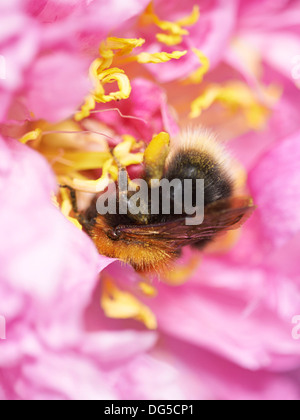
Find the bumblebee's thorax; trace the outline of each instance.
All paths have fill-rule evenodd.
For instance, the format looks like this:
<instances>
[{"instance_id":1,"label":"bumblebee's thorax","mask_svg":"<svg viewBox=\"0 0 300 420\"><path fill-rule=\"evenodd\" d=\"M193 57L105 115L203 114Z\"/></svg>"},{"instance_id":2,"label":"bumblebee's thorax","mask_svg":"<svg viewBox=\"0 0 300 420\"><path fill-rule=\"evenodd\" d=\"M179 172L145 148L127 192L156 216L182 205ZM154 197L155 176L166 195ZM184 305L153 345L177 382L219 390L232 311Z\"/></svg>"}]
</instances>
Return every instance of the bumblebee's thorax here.
<instances>
[{"instance_id":1,"label":"bumblebee's thorax","mask_svg":"<svg viewBox=\"0 0 300 420\"><path fill-rule=\"evenodd\" d=\"M220 163L217 162L213 157L206 153L197 151L197 149L187 150L183 150L176 154L170 162L165 170L164 177L170 180L177 178L183 182L186 179L204 179L204 204L206 205L218 200L230 197L232 193L232 182L230 176L225 172Z\"/></svg>"}]
</instances>

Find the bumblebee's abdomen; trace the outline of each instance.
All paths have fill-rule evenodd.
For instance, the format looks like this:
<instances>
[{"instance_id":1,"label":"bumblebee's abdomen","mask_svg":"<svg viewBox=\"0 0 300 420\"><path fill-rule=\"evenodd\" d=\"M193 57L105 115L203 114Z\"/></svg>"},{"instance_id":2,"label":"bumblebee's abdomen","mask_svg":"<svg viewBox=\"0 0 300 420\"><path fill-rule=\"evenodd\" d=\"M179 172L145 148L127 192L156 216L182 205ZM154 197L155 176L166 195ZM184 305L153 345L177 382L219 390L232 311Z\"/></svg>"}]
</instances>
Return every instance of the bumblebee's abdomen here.
<instances>
[{"instance_id":1,"label":"bumblebee's abdomen","mask_svg":"<svg viewBox=\"0 0 300 420\"><path fill-rule=\"evenodd\" d=\"M218 200L227 198L231 196L233 191L232 181L230 177L217 161L208 154L197 150L183 150L175 154L165 170L164 178L169 179L167 180L180 179L182 182L186 179L190 179L194 180L199 179L204 179L204 205L207 205Z\"/></svg>"}]
</instances>

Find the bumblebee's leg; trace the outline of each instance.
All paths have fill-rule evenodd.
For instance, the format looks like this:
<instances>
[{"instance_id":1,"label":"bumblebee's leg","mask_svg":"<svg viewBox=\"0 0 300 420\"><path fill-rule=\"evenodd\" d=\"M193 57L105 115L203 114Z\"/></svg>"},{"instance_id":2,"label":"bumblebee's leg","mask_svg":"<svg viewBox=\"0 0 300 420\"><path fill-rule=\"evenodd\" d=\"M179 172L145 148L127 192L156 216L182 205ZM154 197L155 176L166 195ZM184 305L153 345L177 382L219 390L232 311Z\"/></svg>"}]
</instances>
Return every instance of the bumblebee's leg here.
<instances>
[{"instance_id":1,"label":"bumblebee's leg","mask_svg":"<svg viewBox=\"0 0 300 420\"><path fill-rule=\"evenodd\" d=\"M59 184L60 188L64 188L69 190L70 194L70 199L72 207L75 217L83 227L86 227L88 225L89 221L89 220L86 219L85 215L80 212L79 212L77 203L76 194L76 190L70 186L68 185L60 185Z\"/></svg>"},{"instance_id":2,"label":"bumblebee's leg","mask_svg":"<svg viewBox=\"0 0 300 420\"><path fill-rule=\"evenodd\" d=\"M170 138L168 134L163 132L153 137L153 138L146 149L144 154L145 176L146 182L150 183L151 179L156 179L160 180L162 177L164 172L165 164L166 159L169 153L169 148Z\"/></svg>"},{"instance_id":3,"label":"bumblebee's leg","mask_svg":"<svg viewBox=\"0 0 300 420\"><path fill-rule=\"evenodd\" d=\"M69 190L70 194L70 198L73 211L77 216L78 212L79 214L78 209L76 196L76 192L75 189L68 185L59 185L60 188L64 188Z\"/></svg>"}]
</instances>

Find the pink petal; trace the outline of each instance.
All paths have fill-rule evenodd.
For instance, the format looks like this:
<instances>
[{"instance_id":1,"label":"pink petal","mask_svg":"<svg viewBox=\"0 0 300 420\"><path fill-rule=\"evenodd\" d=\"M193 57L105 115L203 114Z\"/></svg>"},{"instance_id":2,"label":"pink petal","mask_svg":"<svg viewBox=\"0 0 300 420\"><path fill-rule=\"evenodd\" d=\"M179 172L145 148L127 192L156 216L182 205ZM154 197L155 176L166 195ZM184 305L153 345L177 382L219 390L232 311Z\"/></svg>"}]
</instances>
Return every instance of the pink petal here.
<instances>
[{"instance_id":1,"label":"pink petal","mask_svg":"<svg viewBox=\"0 0 300 420\"><path fill-rule=\"evenodd\" d=\"M61 51L40 57L34 64L28 77L26 89L27 105L34 114L36 119L44 119L54 122L73 114L79 109L83 99L90 87L90 83L87 76L88 72L88 61L68 52Z\"/></svg>"},{"instance_id":2,"label":"pink petal","mask_svg":"<svg viewBox=\"0 0 300 420\"><path fill-rule=\"evenodd\" d=\"M151 52L158 51L169 51L177 49L182 50L188 50L192 47L199 49L209 58L211 67L214 68L222 59L223 55L233 33L235 22L237 5L237 1L223 2L218 0L212 4L200 4L200 17L197 23L188 28L190 34L183 38L183 44L171 48L161 45L156 42L148 48ZM200 64L196 56L191 52L185 56L178 60L172 60L163 64L150 64L146 66L155 76L160 82L168 82L187 77L189 73L198 68ZM156 0L154 4L156 12L161 19L165 19L170 21L174 21L190 14L195 3L191 1L179 2L164 2L160 0ZM152 31L160 32L153 26Z\"/></svg>"},{"instance_id":3,"label":"pink petal","mask_svg":"<svg viewBox=\"0 0 300 420\"><path fill-rule=\"evenodd\" d=\"M35 22L22 14L11 5L11 7L6 7L1 13L0 40L0 51L1 55L0 60L0 99L1 103L0 122L4 121L9 106L13 98L14 92L22 86L24 74L29 67L37 52L39 45L38 29ZM28 28L24 33L23 28Z\"/></svg>"},{"instance_id":4,"label":"pink petal","mask_svg":"<svg viewBox=\"0 0 300 420\"><path fill-rule=\"evenodd\" d=\"M160 284L158 296L150 302L151 308L157 316L159 328L168 334L198 346L206 348L221 355L239 366L252 370L264 369L283 370L294 368L299 365L298 341L292 339L292 319L299 309L299 292L294 278L288 276L286 272L277 273L269 264L264 265L255 259L251 260L251 248L245 263L234 257L235 250L231 252L230 257L205 257L196 273L184 285L173 288ZM258 248L258 254L263 250Z\"/></svg>"},{"instance_id":5,"label":"pink petal","mask_svg":"<svg viewBox=\"0 0 300 420\"><path fill-rule=\"evenodd\" d=\"M242 0L240 3L238 24L242 28L259 30L257 29L265 28L269 30L279 30L286 29L294 31L299 30L298 26L300 11L299 3L297 0L293 0L287 3L285 0L281 0L274 2L267 0L255 0L250 2L246 0Z\"/></svg>"},{"instance_id":6,"label":"pink petal","mask_svg":"<svg viewBox=\"0 0 300 420\"><path fill-rule=\"evenodd\" d=\"M168 361L168 355L173 354L172 365L179 373L179 379L182 384L182 388L187 395L189 399L197 400L299 400L299 381L288 373L279 374L267 372L262 370L255 372L242 368L229 361L224 359L213 353L196 347L165 335L159 350L164 360Z\"/></svg>"},{"instance_id":7,"label":"pink petal","mask_svg":"<svg viewBox=\"0 0 300 420\"><path fill-rule=\"evenodd\" d=\"M28 363L23 366L23 374L18 380L16 387L20 398L26 400L52 399L65 400L73 400L116 399L117 396L107 382L107 374L104 373L100 374L96 364L91 360L75 354L71 351L60 354L45 351L42 358L36 360L32 363Z\"/></svg>"},{"instance_id":8,"label":"pink petal","mask_svg":"<svg viewBox=\"0 0 300 420\"><path fill-rule=\"evenodd\" d=\"M300 156L300 132L297 133L283 140L277 144L264 156L260 160L250 173L249 178L249 184L256 203L258 207L257 211L260 217L263 237L269 241L274 246L281 246L300 231L300 215L298 209L300 202L300 194L299 190L300 174L299 162Z\"/></svg>"},{"instance_id":9,"label":"pink petal","mask_svg":"<svg viewBox=\"0 0 300 420\"><path fill-rule=\"evenodd\" d=\"M158 133L162 131L167 131L172 135L176 135L178 131L178 126L167 104L167 99L164 90L152 82L141 78L136 78L131 81L132 91L130 97L125 101L121 101L114 106L125 116L125 119L116 111L98 113L97 118L110 126L120 134L131 134L138 139L150 141L154 133ZM97 108L106 110L111 108L105 104ZM126 117L137 117L137 119L131 118Z\"/></svg>"},{"instance_id":10,"label":"pink petal","mask_svg":"<svg viewBox=\"0 0 300 420\"><path fill-rule=\"evenodd\" d=\"M10 168L3 173L1 181L1 193L4 198L1 219L2 242L0 240L0 254L2 279L19 290L44 300L49 301L64 288L70 288L78 283L93 280L97 274L97 270L99 263L99 256L89 238L67 221L51 202L51 192L56 191L56 185L52 174L44 159L27 147L13 141L5 145L1 139L1 149L10 156Z\"/></svg>"},{"instance_id":11,"label":"pink petal","mask_svg":"<svg viewBox=\"0 0 300 420\"><path fill-rule=\"evenodd\" d=\"M24 70L28 68L36 53L39 45L38 29L36 24L31 20L19 14L10 14L7 16L2 16L5 24L1 26L0 40L1 50L1 55L5 58L6 66L6 76L4 80L1 80L2 87L12 90L19 88L22 82ZM24 33L21 30L21 28L28 26L29 30Z\"/></svg>"},{"instance_id":12,"label":"pink petal","mask_svg":"<svg viewBox=\"0 0 300 420\"><path fill-rule=\"evenodd\" d=\"M159 360L159 358L145 354L135 359L129 365L121 368L120 375L115 381L115 387L118 393L120 399L125 400L129 398L140 400L178 400L190 398L183 390L183 385L180 380L180 372L173 367L173 363L168 360Z\"/></svg>"},{"instance_id":13,"label":"pink petal","mask_svg":"<svg viewBox=\"0 0 300 420\"><path fill-rule=\"evenodd\" d=\"M141 11L147 6L147 1L132 0L125 2L121 2L117 0L112 0L108 4L100 0L45 0L25 0L25 9L28 13L37 18L43 23L54 23L61 20L67 20L71 18L85 24L87 28L89 21L92 29L96 29L96 22L106 30L110 29L124 21L129 19L141 13Z\"/></svg>"}]
</instances>

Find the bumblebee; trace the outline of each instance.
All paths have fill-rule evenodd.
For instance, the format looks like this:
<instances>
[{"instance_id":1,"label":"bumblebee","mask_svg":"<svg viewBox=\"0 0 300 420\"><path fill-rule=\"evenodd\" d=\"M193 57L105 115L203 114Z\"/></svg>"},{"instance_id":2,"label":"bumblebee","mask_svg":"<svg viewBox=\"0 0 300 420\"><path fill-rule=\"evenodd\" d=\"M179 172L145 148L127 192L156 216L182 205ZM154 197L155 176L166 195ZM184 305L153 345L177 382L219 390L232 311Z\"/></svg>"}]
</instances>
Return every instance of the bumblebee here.
<instances>
[{"instance_id":1,"label":"bumblebee","mask_svg":"<svg viewBox=\"0 0 300 420\"><path fill-rule=\"evenodd\" d=\"M234 165L231 158L210 132L202 129L188 129L170 142L167 134L155 137L145 150L143 170L143 179L149 187L149 194L145 203L140 202L140 212L131 213L129 205L126 214L120 214L120 194L113 192L117 204L115 214L98 214L95 200L87 211L79 216L85 230L94 242L100 254L120 260L130 264L139 272L161 271L169 267L175 259L179 257L183 247L188 246L202 249L222 232L239 228L250 216L254 209L251 197L238 195L235 182ZM152 179L180 180L184 194L184 180L192 180L192 197L194 203L197 190L197 180L204 180L204 218L202 224L192 225L186 225L186 219L187 215L183 208L181 213L175 212L176 202L174 196L170 195L171 204L169 214L163 214L161 206L156 214L151 213L151 199L153 188L158 188L158 195L161 200L163 195L161 187L152 187ZM129 201L132 196L131 192L126 192L125 200Z\"/></svg>"}]
</instances>

